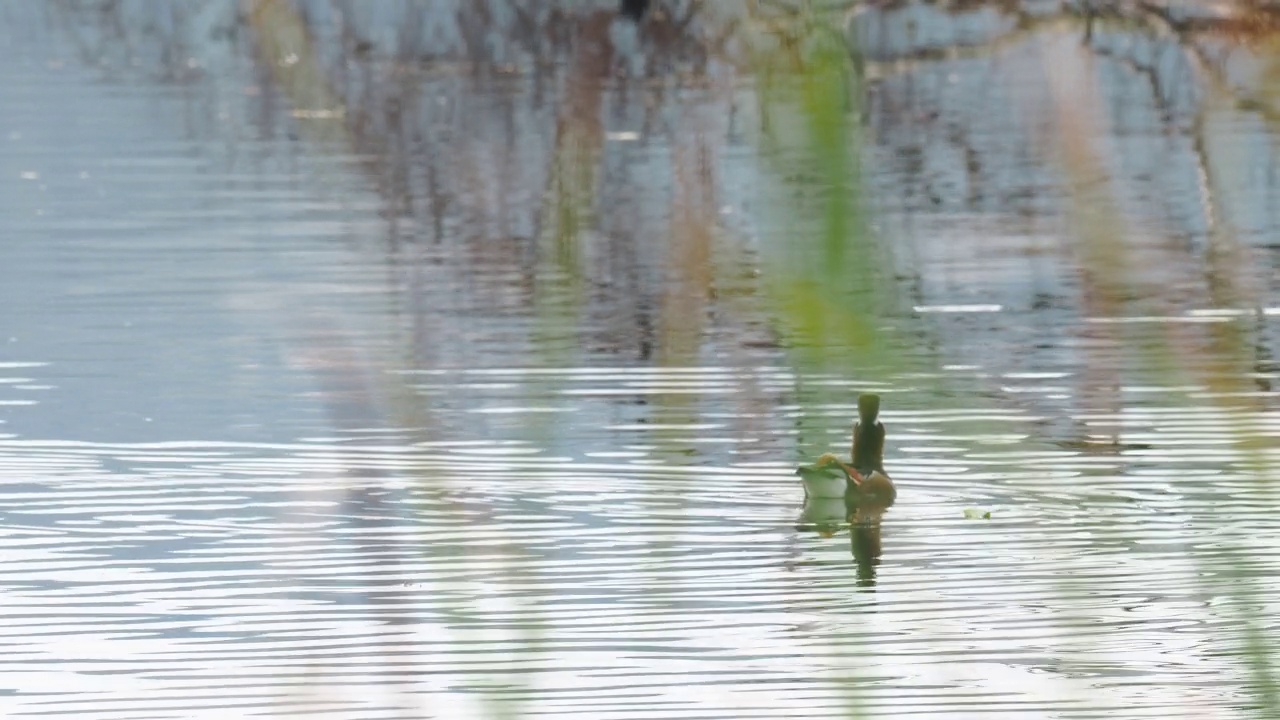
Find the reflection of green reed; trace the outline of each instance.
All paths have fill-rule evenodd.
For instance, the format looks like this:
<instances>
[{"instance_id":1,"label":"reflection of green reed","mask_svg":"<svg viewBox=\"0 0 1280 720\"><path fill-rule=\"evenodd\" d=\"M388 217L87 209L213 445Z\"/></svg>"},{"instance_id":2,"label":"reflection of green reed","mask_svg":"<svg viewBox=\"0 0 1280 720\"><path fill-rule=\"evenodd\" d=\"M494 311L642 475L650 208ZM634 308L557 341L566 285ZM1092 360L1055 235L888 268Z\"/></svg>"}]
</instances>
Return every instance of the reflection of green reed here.
<instances>
[{"instance_id":1,"label":"reflection of green reed","mask_svg":"<svg viewBox=\"0 0 1280 720\"><path fill-rule=\"evenodd\" d=\"M1268 569L1253 561L1249 548L1224 540L1222 552L1229 562L1207 566L1199 554L1194 557L1201 563L1199 578L1215 593L1232 599L1223 610L1233 616L1243 630L1241 655L1250 676L1256 706L1266 718L1280 716L1280 685L1275 674L1279 649L1273 635L1267 631L1267 600L1260 583L1269 576ZM1262 404L1244 394L1255 390L1250 377L1254 352L1248 318L1238 317L1228 321L1211 323L1204 327L1210 359L1172 342L1161 348L1162 362L1180 364L1182 373L1206 388L1220 411L1227 413L1245 406L1256 416L1264 410ZM1230 189L1236 185L1221 182L1220 174L1232 173L1233 167L1218 167L1211 152L1212 144L1206 140L1199 145L1204 148L1207 184L1201 189L1217 217L1209 241L1206 272L1211 307L1249 310L1259 305L1250 284L1252 271L1229 217ZM1276 500L1273 482L1276 469L1266 451L1266 437L1237 423L1233 425L1235 445L1243 451L1239 471L1261 485L1269 498ZM1232 523L1233 518L1210 500L1206 508L1215 525ZM1220 96L1210 98L1203 111L1205 115L1224 112L1230 104ZM1187 363L1198 356L1202 357L1198 364ZM1198 132L1207 133L1203 122Z\"/></svg>"},{"instance_id":2,"label":"reflection of green reed","mask_svg":"<svg viewBox=\"0 0 1280 720\"><path fill-rule=\"evenodd\" d=\"M892 283L886 279L884 254L868 231L859 197L861 186L859 162L860 136L856 118L857 78L851 72L850 55L835 28L814 23L794 55L785 48L757 58L761 117L773 149L771 160L782 177L782 197L799 200L798 211L784 213L785 237L770 244L765 256L766 286L797 359L806 370L865 371L887 359L874 317L892 291Z\"/></svg>"},{"instance_id":3,"label":"reflection of green reed","mask_svg":"<svg viewBox=\"0 0 1280 720\"><path fill-rule=\"evenodd\" d=\"M759 21L757 27L768 27L753 58L765 157L779 186L768 194L789 204L775 215L778 225L769 229L774 238L762 249L762 285L797 375L796 402L805 409L836 401L852 404L855 393L833 397L829 387L808 385L805 379L824 373L873 385L894 373L911 369L907 363L918 354L904 352L898 341L879 327L884 314L895 307L899 294L894 276L893 259L868 226L866 210L862 204L861 129L859 122L860 79L854 68L851 52L834 19L798 13L780 23ZM803 412L799 419L802 453L829 449L825 433L830 421L816 412Z\"/></svg>"},{"instance_id":4,"label":"reflection of green reed","mask_svg":"<svg viewBox=\"0 0 1280 720\"><path fill-rule=\"evenodd\" d=\"M537 238L538 257L535 273L536 288L533 294L535 324L531 338L540 364L549 367L568 367L575 364L576 333L585 300L583 293L582 234L590 219L592 201L595 194L595 165L599 158L572 127L573 119L568 119L568 136L558 140L551 168L547 198L544 205L541 237Z\"/></svg>"},{"instance_id":5,"label":"reflection of green reed","mask_svg":"<svg viewBox=\"0 0 1280 720\"><path fill-rule=\"evenodd\" d=\"M1215 591L1233 599L1235 615L1244 630L1243 651L1257 705L1269 717L1280 716L1280 684L1276 679L1277 646L1273 635L1267 631L1266 597L1259 586L1269 573L1252 561L1248 548L1224 544L1230 560L1225 573L1215 574L1207 567L1199 574ZM1224 183L1221 176L1235 169L1214 161L1213 145L1207 137L1198 145L1203 149L1207 183L1203 190L1217 218L1210 235L1207 274L1210 301L1217 308L1252 309L1260 305L1251 284L1252 271L1229 214L1230 189L1240 184ZM1211 324L1206 330L1215 361L1198 368L1200 381L1210 390L1221 410L1229 411L1254 389L1249 378L1254 353L1245 317ZM1269 499L1276 500L1274 481L1276 469L1266 451L1267 439L1237 425L1235 443L1243 449L1245 458L1240 471L1263 485ZM1221 86L1215 86L1203 114L1207 117L1228 111L1232 104ZM1248 404L1256 415L1265 409L1256 399ZM1207 135L1212 123L1201 121L1198 132ZM1224 512L1211 506L1214 516Z\"/></svg>"},{"instance_id":6,"label":"reflection of green reed","mask_svg":"<svg viewBox=\"0 0 1280 720\"><path fill-rule=\"evenodd\" d=\"M556 171L552 178L553 247L550 280L553 290L535 295L545 300L538 305L539 328L566 329L577 327L574 316L581 305L581 275L578 256L579 236L594 188L592 144L568 141L557 156ZM332 90L313 49L307 23L294 7L283 0L242 0L259 50L259 62L296 110L343 108L338 95ZM518 604L521 621L511 633L523 652L537 658L546 646L544 629L549 625L535 602L526 602L516 593L508 593ZM433 427L436 423L428 400L399 383L393 383L382 393L393 405L397 418L408 427ZM520 537L504 537L502 571L493 576L513 587L539 582ZM525 716L522 699L528 687L521 674L508 675L506 697L494 696L502 691L478 693L489 717L507 720ZM304 136L326 151L356 152L356 133L345 124L345 115L338 114L334 122L304 125ZM440 605L446 621L468 632L476 624L469 621L469 612ZM563 355L569 343L558 337L539 343L535 335L536 347ZM544 442L550 438L549 420L534 412L532 427L542 431ZM441 554L432 542L419 543L422 553ZM422 477L431 491L443 488L436 478ZM565 362L548 361L549 366L565 366ZM443 502L454 503L442 494ZM383 659L390 665L391 655Z\"/></svg>"},{"instance_id":7,"label":"reflection of green reed","mask_svg":"<svg viewBox=\"0 0 1280 720\"><path fill-rule=\"evenodd\" d=\"M598 119L600 96L599 83L580 74L582 66L575 63L564 103L565 107L558 117L545 198L539 213L537 250L532 297L534 323L530 336L537 367L575 368L580 363L578 330L582 325L585 304L584 233L593 222L602 140ZM554 414L531 413L523 427L525 438L539 447L550 447L557 437ZM556 394L564 388L563 377L551 374L529 377L525 386L540 395ZM538 398L526 398L530 404L539 404Z\"/></svg>"},{"instance_id":8,"label":"reflection of green reed","mask_svg":"<svg viewBox=\"0 0 1280 720\"><path fill-rule=\"evenodd\" d=\"M1086 278L1083 289L1086 310L1093 316L1117 317L1134 311L1130 298L1148 296L1136 280L1137 263L1127 247L1128 232L1110 186L1092 181L1106 175L1103 152L1095 146L1096 139L1110 134L1090 125L1099 121L1079 109L1080 99L1060 94L1056 99L1063 111L1056 160L1067 181L1069 210L1075 221L1072 227L1081 251L1080 264ZM1134 366L1156 369L1173 383L1204 386L1221 412L1239 409L1239 394L1253 389L1248 374L1253 352L1243 319L1187 327L1174 322L1166 332L1143 337L1138 333L1121 334L1118 326L1111 326ZM1206 593L1231 599L1223 607L1244 632L1238 654L1250 676L1255 708L1268 718L1280 715L1280 687L1275 676L1277 646L1266 630L1266 598L1258 586L1268 573L1253 562L1246 547L1221 539L1221 555L1210 559L1194 549L1190 554ZM1214 218L1206 271L1210 308L1250 309L1258 304L1249 289L1250 273L1242 247L1225 212L1232 204L1224 197L1232 186L1219 181L1204 118L1229 106L1219 83L1201 109L1199 148L1207 182L1201 188L1203 204ZM1246 455L1240 471L1261 483L1269 482L1275 471L1255 434L1237 425L1235 443ZM1198 509L1217 529L1232 521L1209 495ZM1158 297L1154 306L1137 308L1150 314L1172 314L1178 311L1172 303L1160 304ZM1200 401L1185 395L1169 398L1171 405L1186 406ZM1258 413L1262 409L1255 401L1251 409ZM1207 339L1208 353L1201 345Z\"/></svg>"},{"instance_id":9,"label":"reflection of green reed","mask_svg":"<svg viewBox=\"0 0 1280 720\"><path fill-rule=\"evenodd\" d=\"M888 258L868 229L860 197L862 186L860 167L861 136L857 120L858 80L842 33L831 19L800 13L772 26L760 45L770 47L753 55L765 154L782 186L775 195L797 204L780 213L783 227L770 229L775 238L762 251L763 286L797 375L796 401L803 409L854 398L831 398L829 388L805 386L806 377L830 372L843 377L872 381L885 376L893 353L876 321L896 294ZM865 717L865 703L855 673L840 680L849 717ZM829 421L816 412L806 411L798 419L802 439L820 439ZM842 645L837 649L848 661L863 655L859 649Z\"/></svg>"}]
</instances>

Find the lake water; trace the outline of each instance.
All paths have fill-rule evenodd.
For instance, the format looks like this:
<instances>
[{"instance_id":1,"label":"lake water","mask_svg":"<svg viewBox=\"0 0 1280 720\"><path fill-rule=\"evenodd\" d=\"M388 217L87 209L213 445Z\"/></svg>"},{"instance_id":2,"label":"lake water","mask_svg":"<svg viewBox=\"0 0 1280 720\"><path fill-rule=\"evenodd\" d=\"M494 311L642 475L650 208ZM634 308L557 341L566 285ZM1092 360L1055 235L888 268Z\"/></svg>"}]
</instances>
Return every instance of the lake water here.
<instances>
[{"instance_id":1,"label":"lake water","mask_svg":"<svg viewBox=\"0 0 1280 720\"><path fill-rule=\"evenodd\" d=\"M0 551L0 708L6 718L933 717L943 718L1266 717L1279 710L1280 569L1280 210L1266 57L1212 35L1175 40L1123 19L1098 23L1083 44L1084 20L1029 3L1021 20L996 5L945 11L914 4L826 17L842 45L795 18L672 1L635 26L607 2L520 9L521 4L267 2L6 4L0 7ZM898 501L874 527L849 528L841 506L806 505L793 468L827 451L845 452L859 392L880 392Z\"/></svg>"}]
</instances>

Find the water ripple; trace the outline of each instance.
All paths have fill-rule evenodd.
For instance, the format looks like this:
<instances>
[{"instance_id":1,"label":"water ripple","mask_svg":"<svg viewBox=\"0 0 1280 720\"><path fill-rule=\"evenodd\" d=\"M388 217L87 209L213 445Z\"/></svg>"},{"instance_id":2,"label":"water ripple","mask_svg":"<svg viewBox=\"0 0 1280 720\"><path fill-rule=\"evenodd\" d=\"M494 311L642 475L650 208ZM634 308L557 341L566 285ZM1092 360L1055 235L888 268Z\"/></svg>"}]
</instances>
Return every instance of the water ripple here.
<instances>
[{"instance_id":1,"label":"water ripple","mask_svg":"<svg viewBox=\"0 0 1280 720\"><path fill-rule=\"evenodd\" d=\"M801 497L787 462L713 466L663 461L665 448L747 440L732 421L613 423L600 430L621 439L638 433L652 442L635 450L597 450L560 458L520 441L380 441L386 430L292 444L176 442L124 444L0 439L0 543L5 551L6 665L26 678L8 706L21 713L169 718L214 701L199 690L217 682L225 705L247 714L353 713L363 703L388 717L410 715L448 696L533 703L547 712L632 717L639 695L677 716L721 715L727 705L704 702L706 692L734 692L740 717L805 706L813 715L836 714L846 672L859 677L860 696L889 716L984 711L1100 717L1127 702L1142 717L1175 702L1210 707L1240 679L1221 649L1242 636L1203 574L1245 572L1275 592L1277 554L1270 495L1241 470L1249 459L1226 429L1262 420L1242 413L1201 414L1219 425L1189 424L1190 409L1081 415L1093 427L1119 426L1135 448L1095 457L1070 449L1035 448L1027 414L901 409L893 414L901 445L893 467L903 498L883 524L883 552L869 585L848 542L794 530ZM1169 692L1151 697L1129 677L1164 677ZM1224 489L1230 504L1200 508L1198 497ZM841 404L819 412L839 438ZM990 520L965 519L971 504L990 509Z\"/></svg>"}]
</instances>

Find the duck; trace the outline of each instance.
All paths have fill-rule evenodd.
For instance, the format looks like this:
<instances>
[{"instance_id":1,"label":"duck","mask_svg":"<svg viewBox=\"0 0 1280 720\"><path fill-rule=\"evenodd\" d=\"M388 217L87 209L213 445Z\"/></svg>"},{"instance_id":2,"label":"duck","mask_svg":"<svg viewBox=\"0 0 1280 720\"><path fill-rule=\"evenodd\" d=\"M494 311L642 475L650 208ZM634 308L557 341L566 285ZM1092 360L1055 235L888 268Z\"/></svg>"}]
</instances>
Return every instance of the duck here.
<instances>
[{"instance_id":1,"label":"duck","mask_svg":"<svg viewBox=\"0 0 1280 720\"><path fill-rule=\"evenodd\" d=\"M856 475L851 475L852 482L846 495L846 499L852 493L862 504L888 508L896 499L896 488L884 468L883 459L886 433L884 425L878 420L880 397L874 394L863 394L858 399L859 421L854 425L851 454Z\"/></svg>"},{"instance_id":2,"label":"duck","mask_svg":"<svg viewBox=\"0 0 1280 720\"><path fill-rule=\"evenodd\" d=\"M893 504L896 499L896 488L882 464L886 430L878 418L881 397L874 394L861 394L858 399L859 418L853 429L851 455L852 465L846 464L832 452L822 455L814 465L796 471L801 475L807 498L819 498L824 499L843 498L846 504L883 509ZM835 473L829 471L833 468L841 472Z\"/></svg>"}]
</instances>

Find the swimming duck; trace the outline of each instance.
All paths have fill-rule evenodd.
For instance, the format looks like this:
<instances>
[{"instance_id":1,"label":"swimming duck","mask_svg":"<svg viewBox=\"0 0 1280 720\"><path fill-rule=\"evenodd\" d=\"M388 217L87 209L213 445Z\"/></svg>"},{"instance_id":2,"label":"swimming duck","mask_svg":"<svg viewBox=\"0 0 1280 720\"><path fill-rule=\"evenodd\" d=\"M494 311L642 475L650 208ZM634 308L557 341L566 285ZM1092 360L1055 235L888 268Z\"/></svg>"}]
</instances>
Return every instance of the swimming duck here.
<instances>
[{"instance_id":1,"label":"swimming duck","mask_svg":"<svg viewBox=\"0 0 1280 720\"><path fill-rule=\"evenodd\" d=\"M847 503L878 506L882 509L892 505L896 497L896 489L883 467L885 431L883 424L878 421L880 399L878 395L864 394L858 398L859 418L853 429L852 448L852 468L832 453L823 454L814 465L799 470L807 497L820 498L844 498ZM829 472L831 468L838 469L840 473Z\"/></svg>"},{"instance_id":2,"label":"swimming duck","mask_svg":"<svg viewBox=\"0 0 1280 720\"><path fill-rule=\"evenodd\" d=\"M888 507L896 498L896 489L883 466L883 458L886 429L878 419L880 396L873 394L863 394L858 399L859 421L854 425L852 447L853 466L861 478L851 476L855 483L849 487L849 493L855 493L863 503Z\"/></svg>"}]
</instances>

